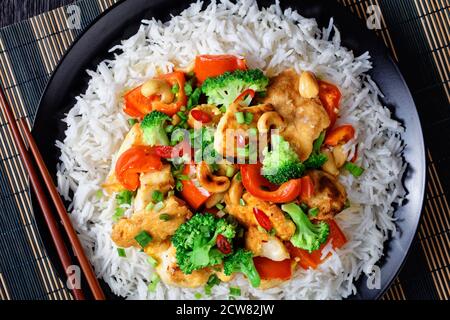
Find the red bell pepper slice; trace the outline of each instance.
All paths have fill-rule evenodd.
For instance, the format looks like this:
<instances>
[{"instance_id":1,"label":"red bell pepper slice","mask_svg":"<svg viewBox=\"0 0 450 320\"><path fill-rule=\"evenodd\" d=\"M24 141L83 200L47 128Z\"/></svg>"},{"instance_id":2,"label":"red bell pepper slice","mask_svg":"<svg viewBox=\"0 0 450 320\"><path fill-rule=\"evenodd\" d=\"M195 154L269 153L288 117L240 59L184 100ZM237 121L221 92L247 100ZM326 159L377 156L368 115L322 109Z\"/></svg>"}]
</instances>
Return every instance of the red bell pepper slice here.
<instances>
[{"instance_id":1,"label":"red bell pepper slice","mask_svg":"<svg viewBox=\"0 0 450 320\"><path fill-rule=\"evenodd\" d=\"M291 278L292 274L292 260L288 259L281 261L274 261L270 259L263 257L254 257L253 260L256 268L261 278L265 280L270 280L274 279L287 280Z\"/></svg>"},{"instance_id":2,"label":"red bell pepper slice","mask_svg":"<svg viewBox=\"0 0 450 320\"><path fill-rule=\"evenodd\" d=\"M124 112L130 116L136 118L143 119L152 109L152 104L155 98L156 97L150 97L148 98L142 95L141 90L142 85L126 93L124 97L125 101L125 105Z\"/></svg>"},{"instance_id":3,"label":"red bell pepper slice","mask_svg":"<svg viewBox=\"0 0 450 320\"><path fill-rule=\"evenodd\" d=\"M127 190L134 191L139 187L140 183L139 177L140 173L145 173L153 171L161 170L163 165L159 156L157 155L152 147L142 146L136 146L129 149L122 154L116 162L115 171L118 180Z\"/></svg>"},{"instance_id":4,"label":"red bell pepper slice","mask_svg":"<svg viewBox=\"0 0 450 320\"><path fill-rule=\"evenodd\" d=\"M336 122L341 98L341 93L339 89L335 85L319 80L319 98L329 117L330 121L330 128L332 128Z\"/></svg>"},{"instance_id":5,"label":"red bell pepper slice","mask_svg":"<svg viewBox=\"0 0 450 320\"><path fill-rule=\"evenodd\" d=\"M195 60L194 72L199 83L201 83L210 77L215 77L221 75L226 72L231 72L237 70L246 70L247 68L245 60L237 57L233 55L198 55Z\"/></svg>"},{"instance_id":6,"label":"red bell pepper slice","mask_svg":"<svg viewBox=\"0 0 450 320\"><path fill-rule=\"evenodd\" d=\"M199 208L208 200L211 195L207 190L201 187L197 187L192 180L181 180L182 185L183 183L183 188L181 192L181 195L186 202L195 210ZM196 167L195 164L185 164L183 171L183 175L190 176L195 175L196 171Z\"/></svg>"},{"instance_id":7,"label":"red bell pepper slice","mask_svg":"<svg viewBox=\"0 0 450 320\"><path fill-rule=\"evenodd\" d=\"M300 198L302 201L307 200L313 196L314 194L314 184L312 180L309 176L305 176L301 178L301 189Z\"/></svg>"},{"instance_id":8,"label":"red bell pepper slice","mask_svg":"<svg viewBox=\"0 0 450 320\"><path fill-rule=\"evenodd\" d=\"M345 143L354 138L355 134L355 130L352 125L343 125L338 127L331 130L327 135L325 139L324 144L330 146L336 146L340 144Z\"/></svg>"},{"instance_id":9,"label":"red bell pepper slice","mask_svg":"<svg viewBox=\"0 0 450 320\"><path fill-rule=\"evenodd\" d=\"M274 186L261 175L261 164L241 164L241 172L242 182L247 191L254 196L261 199L261 200L268 201L275 203L284 203L294 201L299 195L301 191L301 179L294 179L284 183L277 188L271 191L265 190L262 188L274 188Z\"/></svg>"},{"instance_id":10,"label":"red bell pepper slice","mask_svg":"<svg viewBox=\"0 0 450 320\"><path fill-rule=\"evenodd\" d=\"M330 227L330 232L328 240L324 244L323 243L319 249L309 253L309 251L294 247L290 242L286 242L285 244L290 253L291 257L299 257L299 264L302 268L306 269L310 268L315 269L325 260L321 260L322 252L323 248L331 241L334 249L341 248L347 241L345 236L337 224L334 220L326 220Z\"/></svg>"}]
</instances>

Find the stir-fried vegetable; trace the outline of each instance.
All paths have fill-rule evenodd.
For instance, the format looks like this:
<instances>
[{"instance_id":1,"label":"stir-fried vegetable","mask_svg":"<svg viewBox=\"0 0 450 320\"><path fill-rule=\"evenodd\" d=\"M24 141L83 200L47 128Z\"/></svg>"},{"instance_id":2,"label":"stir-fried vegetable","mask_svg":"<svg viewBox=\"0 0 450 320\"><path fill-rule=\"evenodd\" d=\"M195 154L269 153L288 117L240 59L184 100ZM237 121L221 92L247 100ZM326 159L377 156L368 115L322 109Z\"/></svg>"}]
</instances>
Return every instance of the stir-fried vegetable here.
<instances>
[{"instance_id":1,"label":"stir-fried vegetable","mask_svg":"<svg viewBox=\"0 0 450 320\"><path fill-rule=\"evenodd\" d=\"M195 61L194 72L197 78L200 83L211 77L215 77L221 75L226 72L231 72L237 70L246 70L247 68L245 60L232 55L198 55Z\"/></svg>"},{"instance_id":2,"label":"stir-fried vegetable","mask_svg":"<svg viewBox=\"0 0 450 320\"><path fill-rule=\"evenodd\" d=\"M261 278L265 280L270 280L274 279L287 280L291 278L292 274L292 260L288 259L281 261L274 261L264 257L254 257L254 263L256 268Z\"/></svg>"},{"instance_id":3,"label":"stir-fried vegetable","mask_svg":"<svg viewBox=\"0 0 450 320\"><path fill-rule=\"evenodd\" d=\"M294 246L311 252L320 248L320 245L326 241L328 237L330 228L328 224L322 221L316 224L312 223L307 216L300 207L294 203L290 203L288 204L284 204L281 206L282 210L286 212L291 218L296 225L296 230L294 236L289 240Z\"/></svg>"},{"instance_id":4,"label":"stir-fried vegetable","mask_svg":"<svg viewBox=\"0 0 450 320\"><path fill-rule=\"evenodd\" d=\"M135 117L141 119L152 110L152 104L154 100L154 97L150 97L148 98L142 95L141 90L141 86L140 86L126 93L124 97L125 103L124 112L130 116Z\"/></svg>"},{"instance_id":5,"label":"stir-fried vegetable","mask_svg":"<svg viewBox=\"0 0 450 320\"><path fill-rule=\"evenodd\" d=\"M270 151L266 148L263 153L264 157L262 171L265 178L271 182L278 185L286 182L292 179L300 178L304 172L305 167L294 150L290 147L289 143L279 136L272 136L272 150Z\"/></svg>"},{"instance_id":6,"label":"stir-fried vegetable","mask_svg":"<svg viewBox=\"0 0 450 320\"><path fill-rule=\"evenodd\" d=\"M147 115L146 115L144 119L140 125L142 130L145 143L152 146L155 145L169 145L169 140L167 134L164 127L165 123L170 119L167 115L161 112L157 111L153 111Z\"/></svg>"},{"instance_id":7,"label":"stir-fried vegetable","mask_svg":"<svg viewBox=\"0 0 450 320\"><path fill-rule=\"evenodd\" d=\"M294 179L284 183L278 187L273 185L261 175L261 164L243 164L241 167L241 172L242 182L247 191L259 199L276 203L286 203L295 200L299 195L301 191L301 179ZM268 187L273 191L267 191Z\"/></svg>"},{"instance_id":8,"label":"stir-fried vegetable","mask_svg":"<svg viewBox=\"0 0 450 320\"><path fill-rule=\"evenodd\" d=\"M196 210L202 206L210 197L212 194L205 189L200 186L197 186L192 179L183 179L180 181L182 185L181 196L192 208ZM183 176L184 175L188 177L192 174L195 174L196 169L195 164L188 164L184 166L183 172Z\"/></svg>"},{"instance_id":9,"label":"stir-fried vegetable","mask_svg":"<svg viewBox=\"0 0 450 320\"><path fill-rule=\"evenodd\" d=\"M362 167L358 166L351 162L346 162L344 166L345 169L350 172L353 176L357 178L361 176L364 172L364 170Z\"/></svg>"},{"instance_id":10,"label":"stir-fried vegetable","mask_svg":"<svg viewBox=\"0 0 450 320\"><path fill-rule=\"evenodd\" d=\"M338 114L341 97L341 93L339 89L335 85L328 83L324 81L319 81L319 98L327 113L329 117L330 121L330 128L332 128L336 122Z\"/></svg>"},{"instance_id":11,"label":"stir-fried vegetable","mask_svg":"<svg viewBox=\"0 0 450 320\"><path fill-rule=\"evenodd\" d=\"M123 153L116 162L115 173L118 180L124 188L131 191L135 191L140 185L139 174L154 171L161 170L163 165L159 156L156 155L152 147L142 146L134 146Z\"/></svg>"},{"instance_id":12,"label":"stir-fried vegetable","mask_svg":"<svg viewBox=\"0 0 450 320\"><path fill-rule=\"evenodd\" d=\"M313 148L312 152L310 156L304 163L305 167L309 169L318 169L322 167L327 161L328 159L326 155L322 153L321 152L321 148L325 139L325 132L322 132L320 136L315 140L313 144Z\"/></svg>"},{"instance_id":13,"label":"stir-fried vegetable","mask_svg":"<svg viewBox=\"0 0 450 320\"><path fill-rule=\"evenodd\" d=\"M208 96L208 103L220 105L227 107L244 91L248 89L252 89L256 92L261 92L265 90L269 82L268 78L264 75L262 71L257 69L250 70L239 70L232 72L227 72L217 77L206 79L202 86L202 92Z\"/></svg>"},{"instance_id":14,"label":"stir-fried vegetable","mask_svg":"<svg viewBox=\"0 0 450 320\"><path fill-rule=\"evenodd\" d=\"M190 274L194 271L205 267L220 264L226 255L217 246L218 235L222 235L227 241L231 241L235 236L235 225L230 223L224 219L218 219L210 214L197 214L179 227L172 238L172 242L176 250L176 258L179 266L183 273Z\"/></svg>"},{"instance_id":15,"label":"stir-fried vegetable","mask_svg":"<svg viewBox=\"0 0 450 320\"><path fill-rule=\"evenodd\" d=\"M354 138L355 134L355 130L353 126L351 125L342 125L330 131L327 135L324 143L329 146L336 146L340 144L343 144L349 141Z\"/></svg>"},{"instance_id":16,"label":"stir-fried vegetable","mask_svg":"<svg viewBox=\"0 0 450 320\"><path fill-rule=\"evenodd\" d=\"M248 279L253 287L259 287L261 278L260 277L253 261L253 254L249 251L243 249L239 249L232 255L226 258L224 262L224 272L226 275L230 275L236 272L240 272L244 274Z\"/></svg>"},{"instance_id":17,"label":"stir-fried vegetable","mask_svg":"<svg viewBox=\"0 0 450 320\"><path fill-rule=\"evenodd\" d=\"M347 241L346 237L337 224L334 220L328 220L327 222L330 228L330 233L327 241L321 245L319 249L312 252L298 248L297 248L289 243L287 243L287 249L289 250L291 257L299 257L299 264L302 268L306 269L310 268L314 269L322 263L325 259L321 260L322 254L322 250L327 244L331 242L333 249L338 249L342 247Z\"/></svg>"}]
</instances>

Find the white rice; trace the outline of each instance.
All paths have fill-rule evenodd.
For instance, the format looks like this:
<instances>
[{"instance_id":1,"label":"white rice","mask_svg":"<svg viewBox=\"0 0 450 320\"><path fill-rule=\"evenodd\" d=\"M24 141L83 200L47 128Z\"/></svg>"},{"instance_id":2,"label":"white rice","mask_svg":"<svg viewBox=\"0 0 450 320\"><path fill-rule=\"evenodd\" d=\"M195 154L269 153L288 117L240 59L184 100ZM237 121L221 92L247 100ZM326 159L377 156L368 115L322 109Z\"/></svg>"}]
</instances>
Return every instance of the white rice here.
<instances>
[{"instance_id":1,"label":"white rice","mask_svg":"<svg viewBox=\"0 0 450 320\"><path fill-rule=\"evenodd\" d=\"M357 292L353 282L363 273L370 275L374 270L374 265L382 256L383 244L395 229L392 204L400 202L405 194L401 181L405 168L402 159L402 127L392 119L389 110L379 103L380 91L366 73L372 66L368 52L356 58L351 51L341 46L339 32L333 25L332 18L328 27L320 31L314 19L306 19L291 8L283 12L277 3L266 9L259 9L255 1L243 0L235 4L225 0L219 3L213 3L203 10L201 2L194 3L180 15L165 23L155 20L143 21L137 34L111 50L116 53L114 59L102 62L95 71L87 71L91 78L87 91L77 98L77 102L64 119L68 126L65 141L56 143L62 152L58 169L58 184L61 194L73 203L70 208L72 220L98 276L105 280L115 294L132 299L193 299L196 292L203 293L203 289L182 289L159 284L155 293L148 292L147 285L154 269L146 262L146 255L135 248L126 249L127 258L120 258L110 237L115 200L97 194L108 173L112 159L129 128L126 117L122 111L122 95L124 91L155 75L157 68L167 73L176 65L186 66L199 54L213 54L226 53L244 56L251 68L260 68L271 76L291 66L298 71L311 70L324 79L339 84L343 95L340 123L351 123L357 130L359 162L367 171L357 180L350 175L341 176L341 180L347 188L352 206L337 216L337 220L349 240L343 248L334 252L330 245L328 249L333 255L316 270L298 270L293 279L278 287L263 291L252 288L241 275L232 282L214 287L211 296L202 296L208 299L228 299L229 286L240 286L243 298L272 299L341 299ZM356 147L354 143L346 146L353 156Z\"/></svg>"}]
</instances>

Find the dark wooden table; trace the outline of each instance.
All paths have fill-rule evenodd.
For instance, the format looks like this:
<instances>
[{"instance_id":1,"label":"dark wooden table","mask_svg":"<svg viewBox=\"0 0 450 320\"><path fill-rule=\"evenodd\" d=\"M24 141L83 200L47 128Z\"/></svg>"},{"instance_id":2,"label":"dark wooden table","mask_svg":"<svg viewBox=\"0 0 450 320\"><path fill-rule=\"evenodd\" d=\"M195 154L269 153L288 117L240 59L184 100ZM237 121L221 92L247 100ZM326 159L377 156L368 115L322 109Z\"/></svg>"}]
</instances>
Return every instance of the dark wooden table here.
<instances>
[{"instance_id":1,"label":"dark wooden table","mask_svg":"<svg viewBox=\"0 0 450 320\"><path fill-rule=\"evenodd\" d=\"M6 26L10 24L16 23L28 18L39 14L56 8L65 5L75 2L75 0L0 0L0 28Z\"/></svg>"}]
</instances>

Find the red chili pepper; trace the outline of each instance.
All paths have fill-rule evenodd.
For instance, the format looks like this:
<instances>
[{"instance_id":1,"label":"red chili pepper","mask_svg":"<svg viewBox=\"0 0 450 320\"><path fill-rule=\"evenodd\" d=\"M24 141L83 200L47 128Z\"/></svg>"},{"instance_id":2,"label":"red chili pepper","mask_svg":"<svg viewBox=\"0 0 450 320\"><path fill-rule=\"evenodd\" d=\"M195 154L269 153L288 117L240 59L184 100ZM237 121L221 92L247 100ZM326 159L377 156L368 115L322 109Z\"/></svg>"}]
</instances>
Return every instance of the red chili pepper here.
<instances>
[{"instance_id":1,"label":"red chili pepper","mask_svg":"<svg viewBox=\"0 0 450 320\"><path fill-rule=\"evenodd\" d=\"M258 221L259 225L267 231L270 231L272 228L272 224L269 218L265 213L265 212L255 207L253 208L253 212L257 221Z\"/></svg>"},{"instance_id":2,"label":"red chili pepper","mask_svg":"<svg viewBox=\"0 0 450 320\"><path fill-rule=\"evenodd\" d=\"M252 100L253 99L255 95L255 91L251 89L248 89L244 91L235 99L234 103L239 103L239 102L244 100L247 96L250 96Z\"/></svg>"},{"instance_id":3,"label":"red chili pepper","mask_svg":"<svg viewBox=\"0 0 450 320\"><path fill-rule=\"evenodd\" d=\"M217 237L216 244L219 250L224 254L229 254L232 252L232 248L230 243L229 242L226 238L226 237L221 234L220 233Z\"/></svg>"},{"instance_id":4,"label":"red chili pepper","mask_svg":"<svg viewBox=\"0 0 450 320\"><path fill-rule=\"evenodd\" d=\"M192 110L191 113L192 117L196 120L202 123L208 123L212 121L212 117L207 113L203 111L199 110Z\"/></svg>"},{"instance_id":5,"label":"red chili pepper","mask_svg":"<svg viewBox=\"0 0 450 320\"><path fill-rule=\"evenodd\" d=\"M358 145L356 145L355 151L354 155L350 161L353 163L357 163L356 162L358 158Z\"/></svg>"},{"instance_id":6,"label":"red chili pepper","mask_svg":"<svg viewBox=\"0 0 450 320\"><path fill-rule=\"evenodd\" d=\"M240 166L241 170L242 182L247 191L254 196L262 200L277 203L284 203L294 201L299 195L301 191L301 179L293 179L281 185L274 190L274 186L261 175L261 164L243 164ZM263 189L264 188L268 188L273 189L271 192Z\"/></svg>"}]
</instances>

